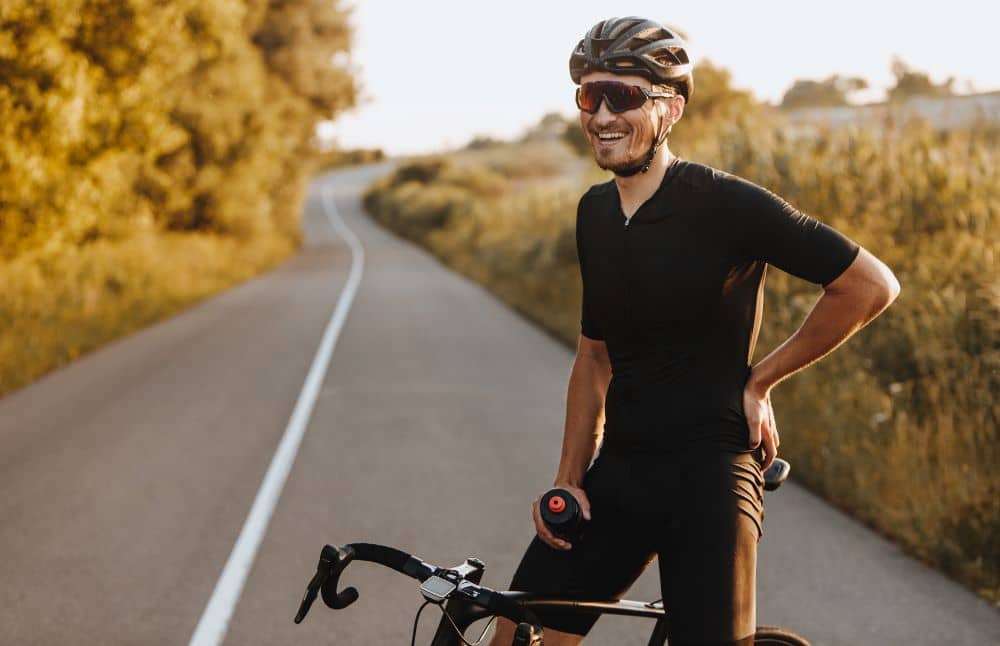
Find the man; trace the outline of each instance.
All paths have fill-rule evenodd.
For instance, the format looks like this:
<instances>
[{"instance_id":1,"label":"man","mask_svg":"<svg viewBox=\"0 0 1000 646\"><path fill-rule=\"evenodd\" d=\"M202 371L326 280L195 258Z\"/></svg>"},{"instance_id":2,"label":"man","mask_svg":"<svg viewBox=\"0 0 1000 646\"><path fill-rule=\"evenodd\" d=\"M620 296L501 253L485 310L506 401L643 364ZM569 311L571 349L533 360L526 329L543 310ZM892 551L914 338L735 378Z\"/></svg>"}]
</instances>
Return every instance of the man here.
<instances>
[{"instance_id":1,"label":"man","mask_svg":"<svg viewBox=\"0 0 1000 646\"><path fill-rule=\"evenodd\" d=\"M569 60L583 129L600 166L615 173L613 181L592 187L581 199L577 219L577 245L583 285L582 331L569 382L562 456L554 485L574 493L589 523L583 539L575 546L552 535L541 522L537 499L534 504L535 536L518 569L510 588L557 596L620 598L654 557L658 557L662 594L668 611L670 644L752 644L756 624L755 581L757 543L762 533L762 473L776 457L779 439L769 395L774 385L824 356L886 308L900 291L897 281L885 265L845 236L805 215L775 195L743 179L673 156L665 142L672 127L680 120L693 89L691 68L684 42L659 22L632 17L602 21L591 28ZM763 280L767 264L823 286L823 294L797 332L756 365L749 367L760 323ZM578 644L596 620L553 611L540 613L547 646ZM510 644L514 626L501 620L493 644ZM590 464L603 432L598 460Z\"/></svg>"}]
</instances>

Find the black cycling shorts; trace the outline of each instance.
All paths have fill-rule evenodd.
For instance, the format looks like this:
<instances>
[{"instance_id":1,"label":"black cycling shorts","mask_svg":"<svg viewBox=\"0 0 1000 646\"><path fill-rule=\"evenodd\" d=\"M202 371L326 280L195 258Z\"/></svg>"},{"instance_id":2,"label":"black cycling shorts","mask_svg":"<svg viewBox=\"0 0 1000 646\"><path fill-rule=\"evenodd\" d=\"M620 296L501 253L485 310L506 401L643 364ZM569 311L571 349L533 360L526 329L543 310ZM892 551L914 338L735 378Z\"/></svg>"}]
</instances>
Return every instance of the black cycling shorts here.
<instances>
[{"instance_id":1,"label":"black cycling shorts","mask_svg":"<svg viewBox=\"0 0 1000 646\"><path fill-rule=\"evenodd\" d=\"M668 455L618 455L603 451L588 471L583 485L591 504L591 520L582 539L567 552L550 548L536 536L529 546L513 578L510 589L550 596L593 599L620 599L654 557L658 557L662 595L667 612L670 644L752 644L756 623L755 587L757 544L762 534L763 472L754 454L695 449ZM544 627L585 636L598 616L571 613L557 609L536 611Z\"/></svg>"}]
</instances>

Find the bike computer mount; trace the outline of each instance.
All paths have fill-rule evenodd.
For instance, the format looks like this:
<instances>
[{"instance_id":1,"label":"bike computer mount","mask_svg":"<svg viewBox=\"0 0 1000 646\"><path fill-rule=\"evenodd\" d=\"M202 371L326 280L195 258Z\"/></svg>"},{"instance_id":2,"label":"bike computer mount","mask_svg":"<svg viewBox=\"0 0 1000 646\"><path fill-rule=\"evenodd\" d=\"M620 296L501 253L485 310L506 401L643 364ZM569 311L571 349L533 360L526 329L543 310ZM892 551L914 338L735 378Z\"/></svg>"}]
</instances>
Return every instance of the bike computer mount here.
<instances>
[{"instance_id":1,"label":"bike computer mount","mask_svg":"<svg viewBox=\"0 0 1000 646\"><path fill-rule=\"evenodd\" d=\"M425 599L430 602L437 604L443 603L457 588L456 584L448 580L438 576L431 576L421 583L420 590Z\"/></svg>"}]
</instances>

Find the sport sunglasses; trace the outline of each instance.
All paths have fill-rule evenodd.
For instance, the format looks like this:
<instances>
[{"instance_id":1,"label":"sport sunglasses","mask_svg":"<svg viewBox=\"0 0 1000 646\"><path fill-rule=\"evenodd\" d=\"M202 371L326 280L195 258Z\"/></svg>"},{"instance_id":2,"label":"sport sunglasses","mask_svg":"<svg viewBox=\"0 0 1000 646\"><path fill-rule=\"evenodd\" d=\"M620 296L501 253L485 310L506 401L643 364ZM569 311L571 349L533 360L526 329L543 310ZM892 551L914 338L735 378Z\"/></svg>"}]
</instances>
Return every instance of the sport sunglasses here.
<instances>
[{"instance_id":1,"label":"sport sunglasses","mask_svg":"<svg viewBox=\"0 0 1000 646\"><path fill-rule=\"evenodd\" d=\"M594 115L599 109L602 98L612 113L619 113L641 107L648 98L666 98L677 94L666 92L655 92L642 87L617 81L597 81L582 84L576 91L576 103L579 109Z\"/></svg>"}]
</instances>

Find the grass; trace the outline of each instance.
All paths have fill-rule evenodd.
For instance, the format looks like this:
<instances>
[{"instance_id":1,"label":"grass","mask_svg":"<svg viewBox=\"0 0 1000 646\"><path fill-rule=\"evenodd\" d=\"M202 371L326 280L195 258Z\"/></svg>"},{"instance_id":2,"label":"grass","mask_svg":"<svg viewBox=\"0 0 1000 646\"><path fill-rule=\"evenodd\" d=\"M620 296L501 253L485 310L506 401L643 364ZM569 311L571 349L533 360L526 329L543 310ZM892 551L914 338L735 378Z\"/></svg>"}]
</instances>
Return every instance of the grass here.
<instances>
[{"instance_id":1,"label":"grass","mask_svg":"<svg viewBox=\"0 0 1000 646\"><path fill-rule=\"evenodd\" d=\"M0 391L2 396L102 345L170 315L272 267L290 255L296 247L290 239L276 236L241 239L204 233L168 234L147 233L115 241L100 240L88 245L59 248L23 255L0 266Z\"/></svg>"}]
</instances>

